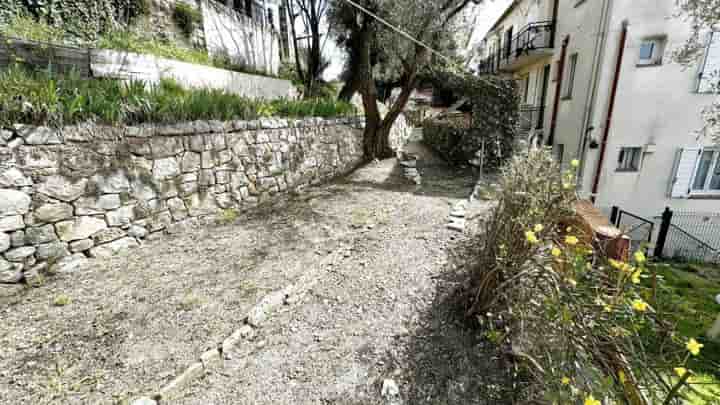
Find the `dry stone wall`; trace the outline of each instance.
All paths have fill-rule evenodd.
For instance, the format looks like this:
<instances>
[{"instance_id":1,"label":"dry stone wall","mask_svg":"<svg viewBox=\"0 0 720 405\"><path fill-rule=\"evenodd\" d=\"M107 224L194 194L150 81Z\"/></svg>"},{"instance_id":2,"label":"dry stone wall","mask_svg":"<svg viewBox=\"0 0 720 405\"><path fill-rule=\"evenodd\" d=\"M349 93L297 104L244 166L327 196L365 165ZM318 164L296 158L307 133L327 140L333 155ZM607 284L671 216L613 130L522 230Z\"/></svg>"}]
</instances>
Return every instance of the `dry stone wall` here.
<instances>
[{"instance_id":1,"label":"dry stone wall","mask_svg":"<svg viewBox=\"0 0 720 405\"><path fill-rule=\"evenodd\" d=\"M102 258L139 245L143 239L180 232L202 219L230 209L243 210L282 196L286 192L348 172L362 162L362 122L355 118L329 120L312 118L301 120L266 119L257 121L200 121L170 125L145 125L133 127L117 127L82 125L55 129L22 125L0 131L0 283L37 283L45 272L74 272L88 256Z\"/></svg>"}]
</instances>

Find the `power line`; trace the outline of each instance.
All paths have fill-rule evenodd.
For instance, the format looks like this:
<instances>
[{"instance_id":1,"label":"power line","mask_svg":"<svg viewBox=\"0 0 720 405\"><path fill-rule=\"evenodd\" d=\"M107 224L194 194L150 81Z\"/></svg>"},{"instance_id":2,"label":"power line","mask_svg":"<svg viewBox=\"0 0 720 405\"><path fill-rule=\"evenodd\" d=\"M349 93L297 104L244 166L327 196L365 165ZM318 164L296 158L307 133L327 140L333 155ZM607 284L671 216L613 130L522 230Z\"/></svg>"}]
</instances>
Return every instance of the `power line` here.
<instances>
[{"instance_id":1,"label":"power line","mask_svg":"<svg viewBox=\"0 0 720 405\"><path fill-rule=\"evenodd\" d=\"M357 8L368 15L372 17L394 31L400 34L409 40L425 48L434 54L440 57L451 64L456 64L453 60L437 51L430 46L419 40L413 37L401 29L394 26L382 18L352 0L342 0Z\"/></svg>"}]
</instances>

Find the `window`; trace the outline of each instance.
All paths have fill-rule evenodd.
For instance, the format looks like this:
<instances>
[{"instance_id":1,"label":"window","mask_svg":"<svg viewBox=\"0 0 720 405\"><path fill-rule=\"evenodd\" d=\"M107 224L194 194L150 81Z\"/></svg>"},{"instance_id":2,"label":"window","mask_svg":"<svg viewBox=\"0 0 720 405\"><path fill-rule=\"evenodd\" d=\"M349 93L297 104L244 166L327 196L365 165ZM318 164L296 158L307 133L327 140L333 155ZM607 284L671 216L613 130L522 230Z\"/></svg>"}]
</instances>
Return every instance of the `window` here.
<instances>
[{"instance_id":1,"label":"window","mask_svg":"<svg viewBox=\"0 0 720 405\"><path fill-rule=\"evenodd\" d=\"M511 57L512 51L513 28L512 26L506 31L505 36L505 58L507 59Z\"/></svg>"},{"instance_id":2,"label":"window","mask_svg":"<svg viewBox=\"0 0 720 405\"><path fill-rule=\"evenodd\" d=\"M692 192L720 192L720 164L718 164L720 159L720 152L717 150L712 150L708 149L701 152L692 185Z\"/></svg>"},{"instance_id":3,"label":"window","mask_svg":"<svg viewBox=\"0 0 720 405\"><path fill-rule=\"evenodd\" d=\"M637 64L639 66L657 66L662 64L662 62L665 44L665 37L654 37L652 38L647 38L642 40L639 50L639 58Z\"/></svg>"},{"instance_id":4,"label":"window","mask_svg":"<svg viewBox=\"0 0 720 405\"><path fill-rule=\"evenodd\" d=\"M718 91L718 86L720 83L720 30L710 33L705 54L704 62L701 64L701 68L699 73L698 88L698 93L708 93Z\"/></svg>"},{"instance_id":5,"label":"window","mask_svg":"<svg viewBox=\"0 0 720 405\"><path fill-rule=\"evenodd\" d=\"M639 171L640 167L640 163L642 154L642 148L638 147L622 147L619 154L618 161L617 171L632 172Z\"/></svg>"},{"instance_id":6,"label":"window","mask_svg":"<svg viewBox=\"0 0 720 405\"><path fill-rule=\"evenodd\" d=\"M565 83L565 87L563 93L563 98L568 99L572 98L574 84L577 66L578 60L578 54L576 53L571 55L568 62L567 79Z\"/></svg>"}]
</instances>

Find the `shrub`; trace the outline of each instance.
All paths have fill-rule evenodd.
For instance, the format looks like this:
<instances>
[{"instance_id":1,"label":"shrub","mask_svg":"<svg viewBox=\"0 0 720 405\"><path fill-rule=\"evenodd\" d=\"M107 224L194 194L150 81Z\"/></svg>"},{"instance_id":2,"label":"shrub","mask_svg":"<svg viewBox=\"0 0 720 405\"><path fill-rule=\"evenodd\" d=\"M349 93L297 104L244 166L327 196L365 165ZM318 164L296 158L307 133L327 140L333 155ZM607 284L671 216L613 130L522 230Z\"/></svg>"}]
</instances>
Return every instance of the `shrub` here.
<instances>
[{"instance_id":1,"label":"shrub","mask_svg":"<svg viewBox=\"0 0 720 405\"><path fill-rule=\"evenodd\" d=\"M352 106L332 100L306 100L300 101L284 100L266 101L249 99L220 90L208 89L184 89L172 80L163 80L154 87L140 81L126 83L107 79L94 80L82 79L76 75L59 76L46 71L31 71L14 66L0 73L0 126L7 126L15 123L46 124L57 126L91 120L112 124L133 124L145 122L172 122L205 119L227 120L236 119L250 120L265 116L277 115L291 117L319 116L323 117L344 116L352 113Z\"/></svg>"},{"instance_id":2,"label":"shrub","mask_svg":"<svg viewBox=\"0 0 720 405\"><path fill-rule=\"evenodd\" d=\"M502 171L497 206L490 217L480 244L479 261L472 275L468 311L486 327L488 338L508 345L533 383L524 394L523 402L572 403L599 404L605 397L612 403L648 404L669 401L694 381L688 363L689 358L703 353L695 339L684 340L674 333L674 326L666 321L662 307L655 300L653 277L645 265L645 256L638 251L628 260L611 260L605 253L605 245L599 242L573 214L575 176L572 172L562 173L548 150L532 150L514 158ZM651 355L647 345L654 345Z\"/></svg>"},{"instance_id":3,"label":"shrub","mask_svg":"<svg viewBox=\"0 0 720 405\"><path fill-rule=\"evenodd\" d=\"M214 66L212 58L203 50L184 47L170 42L149 38L142 34L126 30L119 30L109 32L101 37L96 44L97 48L119 50L137 53L154 55L160 57L209 66Z\"/></svg>"},{"instance_id":4,"label":"shrub","mask_svg":"<svg viewBox=\"0 0 720 405\"><path fill-rule=\"evenodd\" d=\"M173 18L178 27L179 27L186 37L190 37L196 28L202 21L202 15L197 9L185 3L180 2L175 4L173 11Z\"/></svg>"},{"instance_id":5,"label":"shrub","mask_svg":"<svg viewBox=\"0 0 720 405\"><path fill-rule=\"evenodd\" d=\"M58 43L63 41L65 34L62 29L49 25L43 20L38 20L26 15L17 15L6 24L0 24L0 34L6 36L42 42Z\"/></svg>"}]
</instances>

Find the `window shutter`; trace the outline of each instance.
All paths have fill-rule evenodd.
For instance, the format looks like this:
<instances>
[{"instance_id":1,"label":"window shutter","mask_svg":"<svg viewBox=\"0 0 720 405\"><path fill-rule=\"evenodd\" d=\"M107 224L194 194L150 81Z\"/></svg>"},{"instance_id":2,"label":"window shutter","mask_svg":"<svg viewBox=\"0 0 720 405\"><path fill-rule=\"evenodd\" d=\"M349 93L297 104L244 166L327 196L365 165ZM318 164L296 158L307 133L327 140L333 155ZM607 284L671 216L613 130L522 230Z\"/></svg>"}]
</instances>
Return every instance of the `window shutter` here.
<instances>
[{"instance_id":1,"label":"window shutter","mask_svg":"<svg viewBox=\"0 0 720 405\"><path fill-rule=\"evenodd\" d=\"M673 198L686 198L689 194L691 183L697 163L698 157L702 150L701 148L683 148L678 151L675 167L671 181L671 191L670 196Z\"/></svg>"},{"instance_id":2,"label":"window shutter","mask_svg":"<svg viewBox=\"0 0 720 405\"><path fill-rule=\"evenodd\" d=\"M709 42L707 48L704 62L699 76L698 93L706 93L718 90L715 87L720 80L720 52L720 31L715 31L711 32Z\"/></svg>"}]
</instances>

